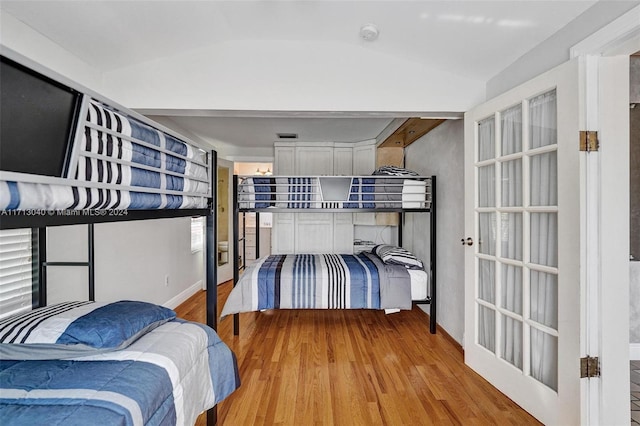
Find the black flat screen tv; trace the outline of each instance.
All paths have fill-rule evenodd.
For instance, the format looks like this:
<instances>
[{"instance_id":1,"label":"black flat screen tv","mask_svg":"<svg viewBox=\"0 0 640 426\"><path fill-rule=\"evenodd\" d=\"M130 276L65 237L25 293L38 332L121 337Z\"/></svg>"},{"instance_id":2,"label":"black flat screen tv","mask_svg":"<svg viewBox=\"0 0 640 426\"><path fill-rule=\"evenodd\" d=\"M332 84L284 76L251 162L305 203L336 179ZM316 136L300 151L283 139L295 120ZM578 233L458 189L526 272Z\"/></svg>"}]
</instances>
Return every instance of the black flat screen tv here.
<instances>
[{"instance_id":1,"label":"black flat screen tv","mask_svg":"<svg viewBox=\"0 0 640 426\"><path fill-rule=\"evenodd\" d=\"M79 92L0 55L0 170L58 177L62 177L66 171L70 148L74 137L81 96Z\"/></svg>"}]
</instances>

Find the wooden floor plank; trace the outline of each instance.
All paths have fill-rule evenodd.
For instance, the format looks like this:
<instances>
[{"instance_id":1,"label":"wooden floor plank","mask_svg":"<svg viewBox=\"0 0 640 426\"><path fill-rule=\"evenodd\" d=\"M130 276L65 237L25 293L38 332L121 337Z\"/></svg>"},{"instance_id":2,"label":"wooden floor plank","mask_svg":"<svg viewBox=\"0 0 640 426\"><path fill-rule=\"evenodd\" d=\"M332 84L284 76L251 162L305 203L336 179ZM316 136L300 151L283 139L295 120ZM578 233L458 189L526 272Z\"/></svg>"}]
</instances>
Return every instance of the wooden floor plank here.
<instances>
[{"instance_id":1,"label":"wooden floor plank","mask_svg":"<svg viewBox=\"0 0 640 426\"><path fill-rule=\"evenodd\" d=\"M386 315L382 311L366 310L284 310L240 314L240 336L233 336L231 316L219 322L218 334L237 355L242 386L218 406L218 425L337 425L352 424L375 425L504 425L540 425L536 420L465 365L460 349L441 333L434 335L429 334L428 315L415 306L413 310ZM199 292L176 309L179 317L194 321L205 322L205 292ZM219 305L223 305L231 289L231 282L219 286ZM206 426L206 418L203 414L197 421L198 426Z\"/></svg>"}]
</instances>

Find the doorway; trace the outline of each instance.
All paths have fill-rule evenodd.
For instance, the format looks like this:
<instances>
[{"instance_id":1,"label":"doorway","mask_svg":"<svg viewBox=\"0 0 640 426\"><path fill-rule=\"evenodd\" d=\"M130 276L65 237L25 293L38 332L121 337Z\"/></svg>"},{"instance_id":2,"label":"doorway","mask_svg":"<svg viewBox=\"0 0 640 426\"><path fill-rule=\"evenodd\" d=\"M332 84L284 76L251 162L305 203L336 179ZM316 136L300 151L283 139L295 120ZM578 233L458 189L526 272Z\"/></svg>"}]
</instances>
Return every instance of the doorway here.
<instances>
[{"instance_id":1,"label":"doorway","mask_svg":"<svg viewBox=\"0 0 640 426\"><path fill-rule=\"evenodd\" d=\"M217 186L217 199L216 203L217 221L217 242L218 285L233 278L233 260L234 246L230 240L232 233L232 214L233 212L231 194L233 163L222 159L218 159L217 170L218 175Z\"/></svg>"},{"instance_id":2,"label":"doorway","mask_svg":"<svg viewBox=\"0 0 640 426\"><path fill-rule=\"evenodd\" d=\"M588 320L583 332L582 355L598 356L600 367L600 378L582 380L582 424L629 424L629 337L630 255L629 234L630 164L629 57L640 49L640 7L636 7L612 23L604 27L570 49L572 57L583 57L588 65L585 77L587 108L584 129L597 130L599 148L588 155L585 164L590 172L586 175L584 189L591 195L592 202L582 208L590 218L586 232L590 235L587 243L591 246L590 261L583 280L592 282L584 291L586 302L584 315Z\"/></svg>"},{"instance_id":3,"label":"doorway","mask_svg":"<svg viewBox=\"0 0 640 426\"><path fill-rule=\"evenodd\" d=\"M257 219L255 213L240 214L238 219L240 228L239 240L237 244L238 249L239 263L241 268L251 263L257 259L271 254L271 249L272 213L268 213L262 212ZM234 162L234 174L241 176L248 176L265 177L272 176L273 164L270 162Z\"/></svg>"}]
</instances>

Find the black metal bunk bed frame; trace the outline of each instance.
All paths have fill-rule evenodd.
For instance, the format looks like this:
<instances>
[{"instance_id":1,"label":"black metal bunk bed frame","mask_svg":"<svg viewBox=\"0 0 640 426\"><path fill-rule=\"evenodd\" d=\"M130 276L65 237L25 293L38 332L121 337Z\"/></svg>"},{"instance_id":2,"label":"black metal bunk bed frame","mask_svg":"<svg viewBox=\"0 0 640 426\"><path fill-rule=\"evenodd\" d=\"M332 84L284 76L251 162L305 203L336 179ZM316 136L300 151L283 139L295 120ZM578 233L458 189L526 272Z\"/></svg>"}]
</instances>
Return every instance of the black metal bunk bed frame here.
<instances>
[{"instance_id":1,"label":"black metal bunk bed frame","mask_svg":"<svg viewBox=\"0 0 640 426\"><path fill-rule=\"evenodd\" d=\"M38 242L38 251L33 253L37 256L37 268L33 266L37 273L37 283L34 287L33 308L46 306L47 284L47 268L54 266L83 266L88 268L88 292L90 301L95 301L95 291L94 224L182 217L206 217L205 259L206 281L206 317L207 325L217 331L217 256L216 252L217 230L213 202L216 198L215 185L212 185L212 196L206 209L160 210L130 210L126 216L114 216L92 215L90 210L86 210L84 215L32 215L26 212L18 212L4 216L0 216L0 229L31 228L34 236ZM52 226L88 224L88 249L86 262L47 262L46 243L46 228ZM217 151L211 151L211 165L210 170L211 182L217 182ZM217 423L217 405L207 411L207 425L212 426Z\"/></svg>"},{"instance_id":2,"label":"black metal bunk bed frame","mask_svg":"<svg viewBox=\"0 0 640 426\"><path fill-rule=\"evenodd\" d=\"M33 251L33 280L32 305L35 308L47 305L47 269L56 266L71 266L88 267L88 299L95 302L95 283L94 224L185 217L206 217L205 260L206 282L206 324L217 331L217 231L215 205L217 197L217 152L211 149L208 153L208 168L209 192L205 208L141 209L114 209L105 214L105 210L96 209L70 210L3 210L0 215L0 229L32 228L32 242L39 244ZM46 228L53 226L77 225L88 224L87 261L75 262L47 262L46 241ZM121 113L147 124L171 136L183 137L164 127L54 72L49 70L9 49L2 47L0 51L3 57L16 62L30 72L41 73L46 77L81 94L82 100L78 102L76 115L85 112L79 103L85 104L91 98L115 108ZM85 125L84 120L76 118L71 126L75 128L76 136L67 141L67 162L73 148L79 141L80 128ZM207 411L207 425L212 426L217 424L217 405ZM16 173L0 171L0 177L8 176L10 181ZM126 214L115 214L126 210ZM63 177L69 173L66 168Z\"/></svg>"},{"instance_id":3,"label":"black metal bunk bed frame","mask_svg":"<svg viewBox=\"0 0 640 426\"><path fill-rule=\"evenodd\" d=\"M426 299L411 301L415 304L428 303L430 308L429 319L430 334L435 334L437 329L436 310L437 306L436 264L436 176L429 177L431 194L429 208L292 208L276 208L272 207L262 208L241 208L238 197L240 176L234 174L233 181L233 212L234 246L237 247L240 238L240 213L243 218L243 230L245 213L255 213L256 231L256 259L260 257L259 250L260 244L259 233L260 225L259 212L272 213L308 213L312 212L321 213L398 213L399 217L398 232L398 245L402 247L405 213L429 213L430 219L430 257L429 294ZM244 268L246 260L243 256L241 265L238 254L234 249L234 271L233 286L235 287L239 279L240 270ZM233 317L233 325L234 335L239 335L239 314L235 313Z\"/></svg>"}]
</instances>

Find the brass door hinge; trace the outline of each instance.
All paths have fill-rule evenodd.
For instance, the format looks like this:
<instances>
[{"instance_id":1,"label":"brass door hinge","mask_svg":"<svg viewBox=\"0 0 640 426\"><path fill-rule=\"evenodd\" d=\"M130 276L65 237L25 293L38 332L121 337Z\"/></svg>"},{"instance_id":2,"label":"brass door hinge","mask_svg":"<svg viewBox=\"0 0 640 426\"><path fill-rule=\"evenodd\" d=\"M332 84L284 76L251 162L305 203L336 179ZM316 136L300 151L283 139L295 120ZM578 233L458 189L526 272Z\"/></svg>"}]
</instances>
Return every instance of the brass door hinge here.
<instances>
[{"instance_id":1,"label":"brass door hinge","mask_svg":"<svg viewBox=\"0 0 640 426\"><path fill-rule=\"evenodd\" d=\"M599 358L587 356L580 359L580 377L583 378L600 377Z\"/></svg>"},{"instance_id":2,"label":"brass door hinge","mask_svg":"<svg viewBox=\"0 0 640 426\"><path fill-rule=\"evenodd\" d=\"M599 150L598 131L580 131L580 151L586 152L597 151Z\"/></svg>"}]
</instances>

